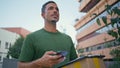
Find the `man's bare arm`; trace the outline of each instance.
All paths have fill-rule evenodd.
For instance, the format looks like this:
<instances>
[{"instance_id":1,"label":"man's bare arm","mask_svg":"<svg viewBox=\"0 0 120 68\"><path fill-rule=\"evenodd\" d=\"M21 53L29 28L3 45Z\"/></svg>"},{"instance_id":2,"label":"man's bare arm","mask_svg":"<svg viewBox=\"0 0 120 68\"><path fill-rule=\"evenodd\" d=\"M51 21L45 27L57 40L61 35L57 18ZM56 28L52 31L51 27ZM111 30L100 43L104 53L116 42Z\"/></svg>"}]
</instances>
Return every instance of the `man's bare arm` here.
<instances>
[{"instance_id":1,"label":"man's bare arm","mask_svg":"<svg viewBox=\"0 0 120 68\"><path fill-rule=\"evenodd\" d=\"M56 64L57 64L63 61L65 59L61 56L63 55L54 55L54 56L51 54L56 54L56 52L50 51L47 52L43 55L44 56L34 61L30 62L18 62L18 68L45 68L43 67L51 68Z\"/></svg>"}]
</instances>

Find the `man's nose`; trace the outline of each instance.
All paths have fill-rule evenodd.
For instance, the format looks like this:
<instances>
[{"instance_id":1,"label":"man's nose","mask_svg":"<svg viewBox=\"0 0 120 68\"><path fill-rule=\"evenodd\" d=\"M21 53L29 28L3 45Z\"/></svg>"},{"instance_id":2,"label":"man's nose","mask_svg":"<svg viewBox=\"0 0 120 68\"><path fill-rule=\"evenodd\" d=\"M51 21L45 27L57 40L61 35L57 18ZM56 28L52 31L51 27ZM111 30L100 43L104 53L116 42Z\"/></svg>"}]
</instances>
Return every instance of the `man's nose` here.
<instances>
[{"instance_id":1,"label":"man's nose","mask_svg":"<svg viewBox=\"0 0 120 68\"><path fill-rule=\"evenodd\" d=\"M55 13L59 12L58 11L55 7L53 11L55 12L53 13Z\"/></svg>"},{"instance_id":2,"label":"man's nose","mask_svg":"<svg viewBox=\"0 0 120 68\"><path fill-rule=\"evenodd\" d=\"M56 9L53 10L55 14L57 11Z\"/></svg>"},{"instance_id":3,"label":"man's nose","mask_svg":"<svg viewBox=\"0 0 120 68\"><path fill-rule=\"evenodd\" d=\"M57 12L57 10L55 9L52 11Z\"/></svg>"}]
</instances>

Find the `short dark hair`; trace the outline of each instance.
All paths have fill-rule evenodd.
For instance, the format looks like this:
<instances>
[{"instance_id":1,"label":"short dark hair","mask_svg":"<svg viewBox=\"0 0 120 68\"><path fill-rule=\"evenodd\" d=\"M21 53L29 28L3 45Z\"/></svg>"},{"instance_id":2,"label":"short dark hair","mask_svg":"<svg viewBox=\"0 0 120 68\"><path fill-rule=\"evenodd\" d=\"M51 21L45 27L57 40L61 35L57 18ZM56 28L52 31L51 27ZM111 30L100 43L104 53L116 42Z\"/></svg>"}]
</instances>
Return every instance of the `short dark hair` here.
<instances>
[{"instance_id":1,"label":"short dark hair","mask_svg":"<svg viewBox=\"0 0 120 68\"><path fill-rule=\"evenodd\" d=\"M49 1L44 4L43 5L41 11L43 14L45 11L46 5L50 3L52 3L57 4L53 1Z\"/></svg>"}]
</instances>

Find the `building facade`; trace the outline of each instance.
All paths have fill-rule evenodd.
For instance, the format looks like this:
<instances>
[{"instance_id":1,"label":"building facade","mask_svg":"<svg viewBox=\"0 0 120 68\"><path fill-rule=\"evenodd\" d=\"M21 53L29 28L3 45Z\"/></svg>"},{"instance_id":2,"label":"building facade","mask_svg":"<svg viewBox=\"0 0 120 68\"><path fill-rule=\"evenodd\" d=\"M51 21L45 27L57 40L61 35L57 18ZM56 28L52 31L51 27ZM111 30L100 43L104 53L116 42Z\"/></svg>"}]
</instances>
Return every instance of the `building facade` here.
<instances>
[{"instance_id":1,"label":"building facade","mask_svg":"<svg viewBox=\"0 0 120 68\"><path fill-rule=\"evenodd\" d=\"M26 36L27 35L31 32L23 28L17 27L7 27L5 28L0 28L0 61L1 63L3 61L3 57L4 59L7 55L7 51L8 52L10 46L11 48L12 44L13 46L14 44L19 37L21 36L25 38Z\"/></svg>"},{"instance_id":2,"label":"building facade","mask_svg":"<svg viewBox=\"0 0 120 68\"><path fill-rule=\"evenodd\" d=\"M15 43L16 39L17 39L21 36L19 34L15 33L2 29L0 29L0 62L4 61L3 60L3 58L5 58L7 54L9 47L10 47Z\"/></svg>"},{"instance_id":3,"label":"building facade","mask_svg":"<svg viewBox=\"0 0 120 68\"><path fill-rule=\"evenodd\" d=\"M104 59L112 59L112 56L110 55L110 51L115 48L118 47L120 47L120 42L116 41L115 42L115 38L111 36L106 33L110 28L111 30L111 26L109 24L107 28L104 23L101 20L100 23L101 21L101 26L98 25L96 21L97 19L102 17L105 16L108 18L110 17L105 9L105 5L110 4L108 5L112 5L112 7L120 7L120 2L117 0L79 0L80 4L80 6L79 11L82 12L86 12L86 15L77 21L77 22L74 27L75 27L76 31L77 31L77 35L76 38L78 43L77 48L76 48L79 54L79 56L86 55L105 55ZM111 20L108 20L108 23L110 23L109 21Z\"/></svg>"}]
</instances>

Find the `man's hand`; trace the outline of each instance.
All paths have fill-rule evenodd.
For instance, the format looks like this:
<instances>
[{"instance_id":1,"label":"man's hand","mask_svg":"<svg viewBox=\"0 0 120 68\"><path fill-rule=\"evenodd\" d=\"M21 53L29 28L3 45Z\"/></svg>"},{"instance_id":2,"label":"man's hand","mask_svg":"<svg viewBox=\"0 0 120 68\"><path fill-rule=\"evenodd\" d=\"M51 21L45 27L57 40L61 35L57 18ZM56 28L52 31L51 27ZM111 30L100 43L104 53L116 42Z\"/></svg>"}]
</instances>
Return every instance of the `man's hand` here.
<instances>
[{"instance_id":1,"label":"man's hand","mask_svg":"<svg viewBox=\"0 0 120 68\"><path fill-rule=\"evenodd\" d=\"M49 51L45 53L40 59L36 60L36 63L35 64L39 65L37 66L42 66L44 68L44 67L47 68L51 68L56 64L60 63L60 62L64 61L65 57L63 57L63 56L59 54L60 55L56 55L57 53L53 51Z\"/></svg>"}]
</instances>

